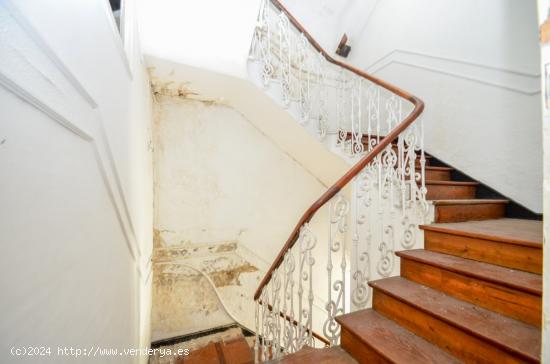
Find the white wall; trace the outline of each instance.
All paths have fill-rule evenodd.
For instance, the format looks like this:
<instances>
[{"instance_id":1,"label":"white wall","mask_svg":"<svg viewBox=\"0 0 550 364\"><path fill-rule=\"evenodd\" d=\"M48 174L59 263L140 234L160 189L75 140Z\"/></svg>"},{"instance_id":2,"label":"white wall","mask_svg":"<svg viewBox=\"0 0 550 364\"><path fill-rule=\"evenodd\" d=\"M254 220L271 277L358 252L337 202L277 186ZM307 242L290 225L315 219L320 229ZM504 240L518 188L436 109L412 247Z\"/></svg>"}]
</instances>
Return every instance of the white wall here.
<instances>
[{"instance_id":1,"label":"white wall","mask_svg":"<svg viewBox=\"0 0 550 364\"><path fill-rule=\"evenodd\" d=\"M339 42L343 34L341 23L344 17L348 14L348 9L356 2L352 0L337 1L331 0L283 0L282 3L297 19L313 37L328 52L332 54L336 49Z\"/></svg>"},{"instance_id":2,"label":"white wall","mask_svg":"<svg viewBox=\"0 0 550 364\"><path fill-rule=\"evenodd\" d=\"M543 224L543 234L544 238L543 247L543 259L546 263L543 267L543 304L542 327L542 358L541 362L545 363L550 361L550 296L547 292L550 287L550 269L548 269L548 263L550 260L550 248L549 244L550 234L550 220L545 218ZM543 104L542 111L543 165L544 173L543 184L543 206L545 215L550 214L550 111L545 104L544 96L540 98ZM547 94L550 90L544 91L547 86L547 79L550 75L545 74L545 64L550 63L550 44L546 43L541 45L541 83L541 87L543 91L543 95ZM550 1L546 0L538 0L538 21L539 25L546 21L550 7Z\"/></svg>"},{"instance_id":3,"label":"white wall","mask_svg":"<svg viewBox=\"0 0 550 364\"><path fill-rule=\"evenodd\" d=\"M343 12L344 2L335 1L309 6L293 0L287 0L289 8L330 52L335 49L335 40L329 34L348 32L352 49L347 61L422 98L425 102L426 148L428 152L484 183L535 212L542 212L542 195L540 181L542 177L541 163L539 57L535 2L510 0L468 1L389 0L347 1ZM329 19L327 7L339 20ZM323 27L326 22L334 23L335 27ZM318 20L325 16L325 21Z\"/></svg>"},{"instance_id":4,"label":"white wall","mask_svg":"<svg viewBox=\"0 0 550 364\"><path fill-rule=\"evenodd\" d=\"M246 78L246 62L255 25L259 2L255 0L240 0L236 1L214 0L189 1L169 0L143 0L140 15L140 24L144 53L159 58L237 77Z\"/></svg>"},{"instance_id":5,"label":"white wall","mask_svg":"<svg viewBox=\"0 0 550 364\"><path fill-rule=\"evenodd\" d=\"M95 346L123 349L143 347L149 343L150 261L152 241L152 178L149 142L150 98L146 74L140 61L133 6L127 9L123 46L106 1L60 1L46 5L40 1L6 1L0 2L0 115L0 165L2 172L0 183L0 240L3 247L0 285L3 291L0 306L4 314L0 324L0 362L15 362L9 353L12 346L52 346L51 362L74 362L74 357L57 357L57 347L89 348ZM147 357L101 358L102 362L145 362ZM79 363L94 360L80 357Z\"/></svg>"}]
</instances>

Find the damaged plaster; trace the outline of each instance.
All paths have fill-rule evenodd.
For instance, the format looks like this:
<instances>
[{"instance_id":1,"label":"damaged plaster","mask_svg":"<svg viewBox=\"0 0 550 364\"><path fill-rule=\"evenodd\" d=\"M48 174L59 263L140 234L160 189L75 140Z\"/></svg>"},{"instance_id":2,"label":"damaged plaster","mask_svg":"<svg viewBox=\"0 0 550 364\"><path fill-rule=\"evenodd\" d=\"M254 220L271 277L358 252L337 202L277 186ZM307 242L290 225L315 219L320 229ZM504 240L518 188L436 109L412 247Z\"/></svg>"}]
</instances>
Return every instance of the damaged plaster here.
<instances>
[{"instance_id":1,"label":"damaged plaster","mask_svg":"<svg viewBox=\"0 0 550 364\"><path fill-rule=\"evenodd\" d=\"M324 191L322 184L298 163L249 122L243 115L220 100L207 99L195 92L189 83L176 83L152 77L152 86L154 97L153 134L155 210L154 232L152 340L169 338L224 325L232 322L217 298L216 291L220 294L225 306L244 327L253 328L255 307L253 295L261 279L302 212ZM201 271L213 282L213 286L199 273L186 267L187 264Z\"/></svg>"},{"instance_id":2,"label":"damaged plaster","mask_svg":"<svg viewBox=\"0 0 550 364\"><path fill-rule=\"evenodd\" d=\"M196 91L192 90L190 82L175 82L171 80L162 79L156 76L155 77L154 67L148 67L147 71L149 75L151 92L154 100L158 103L159 101L159 97L169 97L175 100L192 100L201 102L207 105L227 105L226 101L219 99L213 99L205 98Z\"/></svg>"},{"instance_id":3,"label":"damaged plaster","mask_svg":"<svg viewBox=\"0 0 550 364\"><path fill-rule=\"evenodd\" d=\"M178 263L182 263L189 264L187 262L199 259L195 266L208 275L214 282L217 288L230 285L241 285L239 278L241 274L248 273L257 272L258 268L238 257L235 253L237 249L237 242L228 242L209 244L194 244L187 242L177 245L167 246L162 239L162 233L155 229L154 232L154 251L153 262L158 269L157 271L160 275L165 273L188 278L196 282L201 276L199 273L185 269L178 269ZM165 282L159 282L161 285Z\"/></svg>"},{"instance_id":4,"label":"damaged plaster","mask_svg":"<svg viewBox=\"0 0 550 364\"><path fill-rule=\"evenodd\" d=\"M177 244L167 245L165 239L169 240L174 235L174 231L154 229L153 282L153 298L152 321L153 339L156 340L183 335L233 322L222 306L211 285L204 276L186 265L190 265L205 273L213 282L216 289L223 289L242 290L236 295L227 295L227 300L237 301L237 306L243 307L239 301L252 301L250 295L253 285L257 284L260 277L258 268L242 258L237 254L238 242L234 241L226 242L193 244L189 241L184 241ZM246 279L242 279L242 275L250 275Z\"/></svg>"}]
</instances>

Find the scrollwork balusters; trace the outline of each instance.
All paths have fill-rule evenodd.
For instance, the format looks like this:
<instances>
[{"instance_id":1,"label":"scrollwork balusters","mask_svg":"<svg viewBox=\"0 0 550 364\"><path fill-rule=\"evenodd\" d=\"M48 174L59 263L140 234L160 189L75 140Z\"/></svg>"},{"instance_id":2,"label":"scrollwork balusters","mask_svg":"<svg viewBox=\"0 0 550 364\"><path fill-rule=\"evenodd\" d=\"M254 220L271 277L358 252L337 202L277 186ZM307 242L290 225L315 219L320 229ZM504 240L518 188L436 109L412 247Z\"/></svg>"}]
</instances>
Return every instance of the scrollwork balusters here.
<instances>
[{"instance_id":1,"label":"scrollwork balusters","mask_svg":"<svg viewBox=\"0 0 550 364\"><path fill-rule=\"evenodd\" d=\"M328 280L328 298L326 306L327 316L323 329L324 336L330 341L331 345L337 344L340 336L340 328L335 320L335 316L345 313L345 301L346 269L347 265L346 258L346 235L348 223L347 221L349 208L349 202L344 198L342 194L337 194L330 203L329 210L329 232L327 272ZM339 279L333 280L333 259L336 253L340 254L340 262L341 275Z\"/></svg>"},{"instance_id":2,"label":"scrollwork balusters","mask_svg":"<svg viewBox=\"0 0 550 364\"><path fill-rule=\"evenodd\" d=\"M418 225L428 210L424 177L426 161L424 151L422 122L411 125L399 135L395 144L390 144L370 162L354 180L350 200L346 201L342 191L328 203L329 215L328 249L319 249L327 252L326 276L318 274L328 291L316 307L327 315L316 322L331 345L338 344L340 330L334 318L347 311L347 303L355 309L368 307L372 294L368 280L395 274L395 250L412 248L416 245ZM327 62L324 55L316 50L301 31L297 31L286 14L275 9L269 0L262 0L250 58L260 63L260 79L265 86L273 84L280 88L274 93L305 128L322 140L333 140L334 144L329 146L347 160L355 161L374 149L390 131L402 122L407 115L408 100L344 68ZM311 224L305 223L293 248L285 253L282 263L262 292L256 310L257 339L255 345L259 361L298 351L306 345L313 345L314 274L315 250L318 241ZM334 138L325 138L331 134L336 134ZM345 246L350 239L350 250ZM347 283L352 288L346 293Z\"/></svg>"}]
</instances>

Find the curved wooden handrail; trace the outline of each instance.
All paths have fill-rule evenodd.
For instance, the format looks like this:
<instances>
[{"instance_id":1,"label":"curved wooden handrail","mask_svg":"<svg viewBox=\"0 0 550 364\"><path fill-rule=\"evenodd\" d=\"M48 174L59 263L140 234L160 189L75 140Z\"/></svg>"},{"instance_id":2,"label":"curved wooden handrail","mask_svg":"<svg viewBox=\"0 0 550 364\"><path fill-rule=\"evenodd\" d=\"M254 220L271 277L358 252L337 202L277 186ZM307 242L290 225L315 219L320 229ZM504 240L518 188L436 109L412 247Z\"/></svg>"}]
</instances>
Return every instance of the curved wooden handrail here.
<instances>
[{"instance_id":1,"label":"curved wooden handrail","mask_svg":"<svg viewBox=\"0 0 550 364\"><path fill-rule=\"evenodd\" d=\"M311 333L312 337L321 342L327 346L331 345L330 344L329 340L328 340L319 334L313 331L311 331ZM298 326L298 322L282 312L279 312L279 316L285 320L291 323L295 326ZM272 305L268 304L267 305L268 309L273 312L273 308ZM260 299L258 303L263 304L263 303ZM310 332L309 328L305 331Z\"/></svg>"},{"instance_id":2,"label":"curved wooden handrail","mask_svg":"<svg viewBox=\"0 0 550 364\"><path fill-rule=\"evenodd\" d=\"M424 104L422 100L415 96L399 88L366 73L361 70L332 58L315 40L286 8L281 4L279 0L270 0L273 5L281 11L285 13L289 20L308 40L313 47L324 56L327 61L344 68L378 85L411 102L415 106L410 114L388 134L367 154L330 187L321 197L314 202L302 216L295 227L290 236L260 283L254 295L254 300L258 300L264 287L268 284L274 271L282 264L285 253L292 248L298 239L301 227L306 223L309 222L318 210L329 201L357 175L400 134L415 121L422 112L424 108Z\"/></svg>"}]
</instances>

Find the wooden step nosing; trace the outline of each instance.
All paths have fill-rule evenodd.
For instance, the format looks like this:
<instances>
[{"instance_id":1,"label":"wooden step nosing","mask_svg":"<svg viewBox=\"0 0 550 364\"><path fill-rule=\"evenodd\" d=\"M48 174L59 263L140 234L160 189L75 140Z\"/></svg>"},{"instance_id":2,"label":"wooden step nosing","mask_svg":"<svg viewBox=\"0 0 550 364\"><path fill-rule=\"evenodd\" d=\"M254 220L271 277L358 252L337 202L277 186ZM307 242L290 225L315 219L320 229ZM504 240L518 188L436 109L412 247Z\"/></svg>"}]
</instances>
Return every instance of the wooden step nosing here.
<instances>
[{"instance_id":1,"label":"wooden step nosing","mask_svg":"<svg viewBox=\"0 0 550 364\"><path fill-rule=\"evenodd\" d=\"M376 344L369 342L369 337L365 335L361 335L354 330L352 326L350 326L343 322L339 320L339 317L336 317L336 321L351 335L364 345L368 346L372 350L381 356L389 361L395 362L385 350L380 350ZM441 351L447 355L452 356L448 353L442 349L430 342L424 338L413 333L404 328L397 323L378 312L373 309L368 309L373 311L371 313L380 316L380 319L389 321L391 325L392 324L398 326L400 330L406 331L416 337L415 339L421 340L432 346L436 350Z\"/></svg>"},{"instance_id":2,"label":"wooden step nosing","mask_svg":"<svg viewBox=\"0 0 550 364\"><path fill-rule=\"evenodd\" d=\"M479 183L477 182L472 182L454 181L450 181L430 180L426 180L425 183L427 185L441 185L446 186L467 187L474 187L479 185Z\"/></svg>"},{"instance_id":3,"label":"wooden step nosing","mask_svg":"<svg viewBox=\"0 0 550 364\"><path fill-rule=\"evenodd\" d=\"M445 270L462 275L470 277L515 290L531 294L542 297L542 288L539 290L517 284L507 281L485 276L474 271L466 270L453 267L443 263L437 263L425 258L423 258L413 255L408 255L406 251L399 251L395 254L402 259L412 260L419 263L428 265L436 268ZM511 268L501 268L504 270L511 270ZM444 254L442 253L432 252L435 254ZM465 259L467 258L462 258L458 257L458 259ZM488 263L479 262L485 264L490 264Z\"/></svg>"},{"instance_id":4,"label":"wooden step nosing","mask_svg":"<svg viewBox=\"0 0 550 364\"><path fill-rule=\"evenodd\" d=\"M427 170L438 171L445 171L445 172L449 171L449 172L453 171L453 168L449 167L445 167L435 166L427 165L429 166L425 166L426 171Z\"/></svg>"},{"instance_id":5,"label":"wooden step nosing","mask_svg":"<svg viewBox=\"0 0 550 364\"><path fill-rule=\"evenodd\" d=\"M509 204L509 200L482 199L438 199L436 200L429 200L436 206L446 206L469 205L486 205L484 204L490 205Z\"/></svg>"},{"instance_id":6,"label":"wooden step nosing","mask_svg":"<svg viewBox=\"0 0 550 364\"><path fill-rule=\"evenodd\" d=\"M390 361L390 358L381 350L376 346L369 343L363 337L356 334L356 333L345 326L348 333L349 334L355 338L364 345L368 346L371 350L375 352L382 357ZM337 318L336 321L338 322ZM342 325L341 322L340 325Z\"/></svg>"},{"instance_id":7,"label":"wooden step nosing","mask_svg":"<svg viewBox=\"0 0 550 364\"><path fill-rule=\"evenodd\" d=\"M438 313L429 310L414 302L412 302L389 291L376 285L377 280L368 283L373 289L377 289L389 296L424 313L460 330L465 332L479 339L490 343L500 348L505 351L521 357L530 361L538 362L540 358L529 355L514 348L512 348L502 343L495 339L481 333L473 330L459 322L454 321L445 316L443 316ZM413 282L413 283L427 288L432 290L434 290L426 286ZM449 296L449 298L456 300L456 298ZM494 314L498 315L500 314L496 313ZM519 322L518 320L514 320Z\"/></svg>"},{"instance_id":8,"label":"wooden step nosing","mask_svg":"<svg viewBox=\"0 0 550 364\"><path fill-rule=\"evenodd\" d=\"M453 229L446 227L442 227L431 225L419 225L419 228L423 230L438 232L447 234L452 235L463 236L478 239L499 242L516 245L524 246L532 248L541 249L542 251L542 242L538 242L507 237L503 236L499 236L463 230Z\"/></svg>"},{"instance_id":9,"label":"wooden step nosing","mask_svg":"<svg viewBox=\"0 0 550 364\"><path fill-rule=\"evenodd\" d=\"M359 335L353 330L352 330L350 326L338 319L341 317L336 317L335 319L341 326L347 330L347 332L356 338L363 344L366 345L381 356L389 360L388 356L382 351L376 347L376 346L369 343L368 338L361 335Z\"/></svg>"}]
</instances>

